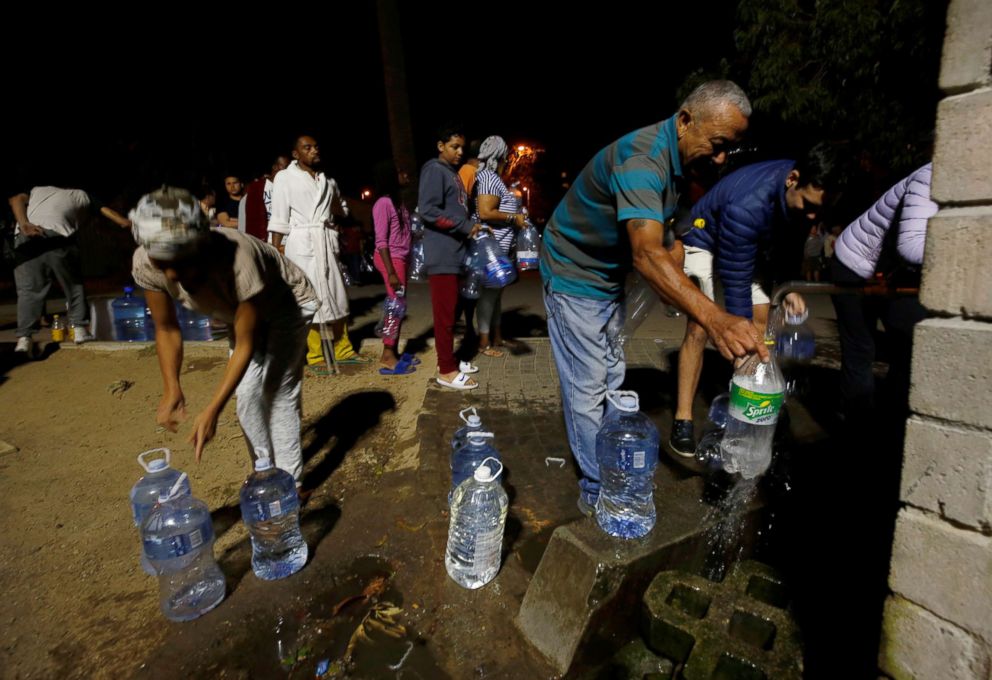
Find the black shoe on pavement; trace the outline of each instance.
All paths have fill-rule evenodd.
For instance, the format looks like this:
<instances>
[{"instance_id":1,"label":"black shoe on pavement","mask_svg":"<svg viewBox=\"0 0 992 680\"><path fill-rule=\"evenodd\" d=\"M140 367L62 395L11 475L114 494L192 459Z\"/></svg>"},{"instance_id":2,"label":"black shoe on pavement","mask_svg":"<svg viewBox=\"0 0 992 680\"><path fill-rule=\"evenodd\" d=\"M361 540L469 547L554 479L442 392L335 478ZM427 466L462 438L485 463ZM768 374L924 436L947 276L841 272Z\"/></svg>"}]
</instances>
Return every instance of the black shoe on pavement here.
<instances>
[{"instance_id":1,"label":"black shoe on pavement","mask_svg":"<svg viewBox=\"0 0 992 680\"><path fill-rule=\"evenodd\" d=\"M670 446L677 455L688 458L694 456L696 447L694 435L693 420L676 420L674 421L670 440Z\"/></svg>"}]
</instances>

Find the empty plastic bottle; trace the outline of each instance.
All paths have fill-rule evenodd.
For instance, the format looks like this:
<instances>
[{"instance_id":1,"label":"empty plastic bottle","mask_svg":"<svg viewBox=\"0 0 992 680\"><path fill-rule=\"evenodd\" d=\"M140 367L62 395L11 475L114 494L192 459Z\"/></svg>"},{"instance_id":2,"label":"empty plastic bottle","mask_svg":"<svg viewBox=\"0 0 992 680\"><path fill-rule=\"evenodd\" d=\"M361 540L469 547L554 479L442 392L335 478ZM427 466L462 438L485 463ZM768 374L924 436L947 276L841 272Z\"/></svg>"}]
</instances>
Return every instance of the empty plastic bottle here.
<instances>
[{"instance_id":1,"label":"empty plastic bottle","mask_svg":"<svg viewBox=\"0 0 992 680\"><path fill-rule=\"evenodd\" d=\"M639 397L635 391L609 391L606 398L614 408L610 410L597 434L596 449L602 487L596 505L596 518L600 527L612 536L628 539L641 537L649 533L655 524L656 514L653 498L653 479L658 460L660 436L655 424L639 410Z\"/></svg>"},{"instance_id":2,"label":"empty plastic bottle","mask_svg":"<svg viewBox=\"0 0 992 680\"><path fill-rule=\"evenodd\" d=\"M527 219L524 229L521 229L517 237L517 266L520 271L536 270L539 266L540 246L540 234L534 225Z\"/></svg>"},{"instance_id":3,"label":"empty plastic bottle","mask_svg":"<svg viewBox=\"0 0 992 680\"><path fill-rule=\"evenodd\" d=\"M424 248L424 244L422 238L414 238L408 260L408 281L421 283L427 280Z\"/></svg>"},{"instance_id":4,"label":"empty plastic bottle","mask_svg":"<svg viewBox=\"0 0 992 680\"><path fill-rule=\"evenodd\" d=\"M115 339L122 342L141 341L148 340L145 321L145 301L143 297L135 296L133 287L124 287L124 295L113 300L112 307Z\"/></svg>"},{"instance_id":5,"label":"empty plastic bottle","mask_svg":"<svg viewBox=\"0 0 992 680\"><path fill-rule=\"evenodd\" d=\"M187 477L178 470L171 467L171 451L167 448L157 448L138 454L137 461L146 472L131 489L130 500L135 525L140 531L146 517L158 502L161 494L170 490L182 476L184 481L180 486L177 493L181 495L191 494L191 488ZM141 565L146 574L155 575L154 569L142 550ZM165 456L149 461L145 459L159 452Z\"/></svg>"},{"instance_id":6,"label":"empty plastic bottle","mask_svg":"<svg viewBox=\"0 0 992 680\"><path fill-rule=\"evenodd\" d=\"M485 432L481 430L466 433L466 442L452 452L451 461L452 482L449 491L449 503L451 502L455 490L461 483L470 478L481 463L488 458L500 460L500 455L490 441L495 437L491 432Z\"/></svg>"},{"instance_id":7,"label":"empty plastic bottle","mask_svg":"<svg viewBox=\"0 0 992 680\"><path fill-rule=\"evenodd\" d=\"M784 367L789 364L809 364L815 355L815 335L806 322L808 318L808 309L801 314L784 313L784 322L776 332L776 353L780 364Z\"/></svg>"},{"instance_id":8,"label":"empty plastic bottle","mask_svg":"<svg viewBox=\"0 0 992 680\"><path fill-rule=\"evenodd\" d=\"M475 407L469 407L459 412L459 417L466 424L454 432L451 442L451 448L452 452L456 451L467 442L467 436L472 432L479 432L483 431L481 419Z\"/></svg>"},{"instance_id":9,"label":"empty plastic bottle","mask_svg":"<svg viewBox=\"0 0 992 680\"><path fill-rule=\"evenodd\" d=\"M475 238L481 267L484 273L483 280L484 286L490 288L503 288L516 280L517 276L516 270L509 258L502 254L498 242L485 231Z\"/></svg>"},{"instance_id":10,"label":"empty plastic bottle","mask_svg":"<svg viewBox=\"0 0 992 680\"><path fill-rule=\"evenodd\" d=\"M217 606L224 598L226 590L225 577L213 557L214 535L210 513L206 504L181 490L187 479L184 472L170 490L161 493L158 504L149 512L142 527L143 545L144 552L159 578L161 608L166 617L175 621L184 621L196 618Z\"/></svg>"},{"instance_id":11,"label":"empty plastic bottle","mask_svg":"<svg viewBox=\"0 0 992 680\"><path fill-rule=\"evenodd\" d=\"M508 506L508 497L498 480L503 471L503 465L493 457L484 461L475 471L472 477L461 484L456 490L451 504L449 530L445 562L446 569L450 577L461 586L471 589L480 588L496 577L500 567L502 543ZM494 474L495 465L500 467Z\"/></svg>"},{"instance_id":12,"label":"empty plastic bottle","mask_svg":"<svg viewBox=\"0 0 992 680\"><path fill-rule=\"evenodd\" d=\"M274 466L267 450L259 448L254 471L246 480L240 492L240 506L243 519L250 533L252 546L252 568L257 577L264 580L273 580L290 576L298 571L305 565L308 555L308 548L300 530L299 517L299 498L295 481L292 475Z\"/></svg>"},{"instance_id":13,"label":"empty plastic bottle","mask_svg":"<svg viewBox=\"0 0 992 680\"><path fill-rule=\"evenodd\" d=\"M625 298L625 318L622 326L618 324L608 328L609 341L615 347L623 347L647 318L659 302L658 296L646 281L639 275L634 275L630 279L626 289Z\"/></svg>"},{"instance_id":14,"label":"empty plastic bottle","mask_svg":"<svg viewBox=\"0 0 992 680\"><path fill-rule=\"evenodd\" d=\"M472 269L467 271L465 275L462 279L459 291L460 296L470 300L474 300L479 298L483 287L483 271L476 269Z\"/></svg>"},{"instance_id":15,"label":"empty plastic bottle","mask_svg":"<svg viewBox=\"0 0 992 680\"><path fill-rule=\"evenodd\" d=\"M708 421L704 428L695 452L695 458L700 472L711 474L724 469L721 444L724 434L724 429L729 418L729 393L723 393L715 398L711 404L708 416Z\"/></svg>"},{"instance_id":16,"label":"empty plastic bottle","mask_svg":"<svg viewBox=\"0 0 992 680\"><path fill-rule=\"evenodd\" d=\"M395 340L398 338L400 328L402 321L406 314L407 306L404 290L398 289L394 297L387 297L383 305L383 310L382 317L376 328L376 334L384 339Z\"/></svg>"},{"instance_id":17,"label":"empty plastic bottle","mask_svg":"<svg viewBox=\"0 0 992 680\"><path fill-rule=\"evenodd\" d=\"M772 443L776 425L784 398L785 381L776 359L773 347L769 346L770 360L766 363L761 361L756 354L747 357L737 368L731 382L729 410L729 416L721 445L725 469L731 473L739 472L746 479L757 477L769 467L772 455ZM774 341L765 340L766 345L773 345Z\"/></svg>"}]
</instances>

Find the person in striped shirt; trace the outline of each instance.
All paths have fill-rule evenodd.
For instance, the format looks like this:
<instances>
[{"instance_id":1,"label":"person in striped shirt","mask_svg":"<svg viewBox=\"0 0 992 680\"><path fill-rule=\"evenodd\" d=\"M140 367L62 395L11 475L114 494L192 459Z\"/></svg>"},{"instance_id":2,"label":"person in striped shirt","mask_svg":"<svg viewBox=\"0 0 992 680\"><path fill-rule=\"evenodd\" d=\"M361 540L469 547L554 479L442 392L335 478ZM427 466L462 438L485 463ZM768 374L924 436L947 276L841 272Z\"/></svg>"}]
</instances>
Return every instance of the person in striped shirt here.
<instances>
[{"instance_id":1,"label":"person in striped shirt","mask_svg":"<svg viewBox=\"0 0 992 680\"><path fill-rule=\"evenodd\" d=\"M683 273L681 261L662 244L666 225L676 211L679 185L684 174L700 175L726 162L727 154L745 133L752 107L743 91L731 81L710 81L693 90L672 117L625 135L596 154L577 177L549 220L540 262L549 334L560 382L569 446L581 469L579 510L590 516L599 497L600 479L595 450L596 435L604 418L606 391L620 389L626 369L621 344L609 341L624 322L623 293L626 274L634 267L664 301L675 304L702 325L725 358L756 352L765 360L768 354L750 321L724 312L700 292Z\"/></svg>"},{"instance_id":2,"label":"person in striped shirt","mask_svg":"<svg viewBox=\"0 0 992 680\"><path fill-rule=\"evenodd\" d=\"M489 136L482 142L479 153L480 164L476 176L476 221L490 227L503 255L509 255L515 239L516 231L524 226L525 218L519 198L507 188L502 176L506 170L509 150L505 141L500 136ZM502 288L483 288L478 301L476 314L481 350L483 355L496 358L503 356L503 351L498 349L503 343L500 320Z\"/></svg>"}]
</instances>

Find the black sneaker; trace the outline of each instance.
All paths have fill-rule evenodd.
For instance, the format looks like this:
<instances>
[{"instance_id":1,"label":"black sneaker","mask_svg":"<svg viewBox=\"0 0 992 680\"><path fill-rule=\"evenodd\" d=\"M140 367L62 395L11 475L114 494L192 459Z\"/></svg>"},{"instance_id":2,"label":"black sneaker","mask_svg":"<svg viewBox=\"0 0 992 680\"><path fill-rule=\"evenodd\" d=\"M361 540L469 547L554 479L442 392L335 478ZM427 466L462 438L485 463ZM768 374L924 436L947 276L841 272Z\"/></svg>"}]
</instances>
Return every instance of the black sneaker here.
<instances>
[{"instance_id":1,"label":"black sneaker","mask_svg":"<svg viewBox=\"0 0 992 680\"><path fill-rule=\"evenodd\" d=\"M674 453L683 457L693 457L695 453L696 445L694 434L693 420L674 420L669 444Z\"/></svg>"}]
</instances>

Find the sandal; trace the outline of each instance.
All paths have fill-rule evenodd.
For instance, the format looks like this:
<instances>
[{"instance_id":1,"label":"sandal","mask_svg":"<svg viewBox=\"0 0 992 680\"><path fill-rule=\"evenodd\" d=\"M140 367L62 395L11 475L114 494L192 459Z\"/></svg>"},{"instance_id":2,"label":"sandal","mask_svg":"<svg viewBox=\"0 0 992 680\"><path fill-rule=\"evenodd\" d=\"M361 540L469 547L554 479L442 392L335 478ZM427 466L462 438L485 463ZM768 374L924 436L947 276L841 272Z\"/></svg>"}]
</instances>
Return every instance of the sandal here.
<instances>
[{"instance_id":1,"label":"sandal","mask_svg":"<svg viewBox=\"0 0 992 680\"><path fill-rule=\"evenodd\" d=\"M494 358L498 358L502 357L506 354L492 345L490 345L480 350L481 354L488 357Z\"/></svg>"},{"instance_id":2,"label":"sandal","mask_svg":"<svg viewBox=\"0 0 992 680\"><path fill-rule=\"evenodd\" d=\"M341 365L351 365L368 364L373 363L374 359L361 354L356 353L343 359L336 359L335 363Z\"/></svg>"},{"instance_id":3,"label":"sandal","mask_svg":"<svg viewBox=\"0 0 992 680\"><path fill-rule=\"evenodd\" d=\"M386 367L382 367L378 370L381 375L406 375L414 372L416 368L410 364L411 363L402 357L393 368Z\"/></svg>"},{"instance_id":4,"label":"sandal","mask_svg":"<svg viewBox=\"0 0 992 680\"><path fill-rule=\"evenodd\" d=\"M422 363L420 359L415 356L415 355L407 353L403 353L400 357L400 361L404 360L408 361L409 365L414 366L420 365Z\"/></svg>"},{"instance_id":5,"label":"sandal","mask_svg":"<svg viewBox=\"0 0 992 680\"><path fill-rule=\"evenodd\" d=\"M461 361L459 365L459 369L461 373L468 374L474 374L479 372L479 368L467 361Z\"/></svg>"},{"instance_id":6,"label":"sandal","mask_svg":"<svg viewBox=\"0 0 992 680\"><path fill-rule=\"evenodd\" d=\"M472 380L465 372L459 372L457 376L450 381L443 380L440 376L435 379L438 384L444 387L457 390L469 390L476 389L480 385L476 382L469 383L468 381Z\"/></svg>"},{"instance_id":7,"label":"sandal","mask_svg":"<svg viewBox=\"0 0 992 680\"><path fill-rule=\"evenodd\" d=\"M326 377L331 374L329 368L326 363L320 363L316 364L306 364L306 370L311 374L318 377Z\"/></svg>"}]
</instances>

